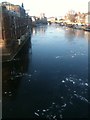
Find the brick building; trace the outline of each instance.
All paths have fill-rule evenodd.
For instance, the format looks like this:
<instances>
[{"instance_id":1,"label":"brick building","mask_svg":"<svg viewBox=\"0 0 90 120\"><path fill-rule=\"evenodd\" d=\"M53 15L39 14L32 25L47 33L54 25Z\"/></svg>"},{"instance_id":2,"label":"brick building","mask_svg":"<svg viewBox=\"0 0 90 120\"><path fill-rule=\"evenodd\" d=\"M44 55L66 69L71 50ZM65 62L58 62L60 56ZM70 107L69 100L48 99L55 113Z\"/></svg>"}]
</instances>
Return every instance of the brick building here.
<instances>
[{"instance_id":1,"label":"brick building","mask_svg":"<svg viewBox=\"0 0 90 120\"><path fill-rule=\"evenodd\" d=\"M6 7L6 9L17 14L18 14L19 17L25 17L25 10L23 6L15 5L8 2L2 2L2 5Z\"/></svg>"}]
</instances>

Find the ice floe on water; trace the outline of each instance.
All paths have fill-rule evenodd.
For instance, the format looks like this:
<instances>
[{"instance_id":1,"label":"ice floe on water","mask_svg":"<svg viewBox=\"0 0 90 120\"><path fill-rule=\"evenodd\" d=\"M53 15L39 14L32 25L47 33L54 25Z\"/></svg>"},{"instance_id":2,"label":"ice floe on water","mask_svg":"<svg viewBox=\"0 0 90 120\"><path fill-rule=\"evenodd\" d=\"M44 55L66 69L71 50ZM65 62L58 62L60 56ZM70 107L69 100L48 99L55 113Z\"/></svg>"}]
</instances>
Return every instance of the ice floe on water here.
<instances>
[{"instance_id":1,"label":"ice floe on water","mask_svg":"<svg viewBox=\"0 0 90 120\"><path fill-rule=\"evenodd\" d=\"M70 79L66 78L66 82L67 81Z\"/></svg>"},{"instance_id":2,"label":"ice floe on water","mask_svg":"<svg viewBox=\"0 0 90 120\"><path fill-rule=\"evenodd\" d=\"M65 102L65 104L60 107L66 107L67 104Z\"/></svg>"},{"instance_id":3,"label":"ice floe on water","mask_svg":"<svg viewBox=\"0 0 90 120\"><path fill-rule=\"evenodd\" d=\"M35 74L37 71L38 70L34 70Z\"/></svg>"},{"instance_id":4,"label":"ice floe on water","mask_svg":"<svg viewBox=\"0 0 90 120\"><path fill-rule=\"evenodd\" d=\"M11 91L7 92L9 91L5 91L4 94L5 95L10 96L8 97L12 96L12 92Z\"/></svg>"},{"instance_id":5,"label":"ice floe on water","mask_svg":"<svg viewBox=\"0 0 90 120\"><path fill-rule=\"evenodd\" d=\"M63 117L62 114L64 110L65 106L66 108L66 103L65 103L60 106L61 105L54 103L56 102L52 102L50 106L47 107L49 108L44 109L40 110L42 109L39 110L39 109L34 112L35 115L41 118L44 117L44 118L55 119L56 120L58 118L62 118ZM37 111L37 112L36 113L36 111Z\"/></svg>"},{"instance_id":6,"label":"ice floe on water","mask_svg":"<svg viewBox=\"0 0 90 120\"><path fill-rule=\"evenodd\" d=\"M65 83L64 79L63 81L62 79L62 83Z\"/></svg>"},{"instance_id":7,"label":"ice floe on water","mask_svg":"<svg viewBox=\"0 0 90 120\"><path fill-rule=\"evenodd\" d=\"M43 110L43 112L46 112L46 110Z\"/></svg>"},{"instance_id":8,"label":"ice floe on water","mask_svg":"<svg viewBox=\"0 0 90 120\"><path fill-rule=\"evenodd\" d=\"M56 59L60 58L60 56L56 56Z\"/></svg>"},{"instance_id":9,"label":"ice floe on water","mask_svg":"<svg viewBox=\"0 0 90 120\"><path fill-rule=\"evenodd\" d=\"M63 117L61 114L60 116L61 120Z\"/></svg>"},{"instance_id":10,"label":"ice floe on water","mask_svg":"<svg viewBox=\"0 0 90 120\"><path fill-rule=\"evenodd\" d=\"M70 75L68 76L62 80L60 80L63 84L64 82L66 86L68 82L69 84L69 82L76 86L76 85L81 86L85 86L83 87L87 86L88 88L88 82L87 84L88 80L86 79L79 78L76 76ZM86 81L87 81L87 82L86 83Z\"/></svg>"},{"instance_id":11,"label":"ice floe on water","mask_svg":"<svg viewBox=\"0 0 90 120\"><path fill-rule=\"evenodd\" d=\"M11 94L11 92L8 93Z\"/></svg>"},{"instance_id":12,"label":"ice floe on water","mask_svg":"<svg viewBox=\"0 0 90 120\"><path fill-rule=\"evenodd\" d=\"M79 56L83 56L87 55L86 52L87 51L79 52L81 51L71 50L70 51L69 55L73 58Z\"/></svg>"},{"instance_id":13,"label":"ice floe on water","mask_svg":"<svg viewBox=\"0 0 90 120\"><path fill-rule=\"evenodd\" d=\"M72 105L74 104L70 101L69 103Z\"/></svg>"},{"instance_id":14,"label":"ice floe on water","mask_svg":"<svg viewBox=\"0 0 90 120\"><path fill-rule=\"evenodd\" d=\"M18 58L14 58L13 61L20 61L20 59Z\"/></svg>"},{"instance_id":15,"label":"ice floe on water","mask_svg":"<svg viewBox=\"0 0 90 120\"><path fill-rule=\"evenodd\" d=\"M9 96L12 96L12 94L9 94Z\"/></svg>"},{"instance_id":16,"label":"ice floe on water","mask_svg":"<svg viewBox=\"0 0 90 120\"><path fill-rule=\"evenodd\" d=\"M57 118L55 117L57 116L53 116L53 119Z\"/></svg>"},{"instance_id":17,"label":"ice floe on water","mask_svg":"<svg viewBox=\"0 0 90 120\"><path fill-rule=\"evenodd\" d=\"M85 102L89 103L89 102L86 98L81 96L77 94L74 94L76 97Z\"/></svg>"},{"instance_id":18,"label":"ice floe on water","mask_svg":"<svg viewBox=\"0 0 90 120\"><path fill-rule=\"evenodd\" d=\"M51 103L54 105L55 105L55 102Z\"/></svg>"},{"instance_id":19,"label":"ice floe on water","mask_svg":"<svg viewBox=\"0 0 90 120\"><path fill-rule=\"evenodd\" d=\"M66 76L60 80L59 78L58 82L61 83L57 86L58 88L59 86L58 91L60 87L60 90L57 94L57 99L59 99L55 101L55 99L52 101L50 105L46 108L40 109L40 108L36 110L36 112L34 114L39 117L41 118L42 117L50 119L55 120L59 118L61 119L65 117L64 114L67 110L70 106L70 108L73 107L75 106L73 105L78 105L75 100L77 100L81 101L82 105L83 103L87 105L88 105L88 103L90 104L88 100L88 92L87 94L88 88L88 81L87 77L86 79L78 77L77 75L73 75L71 74ZM62 90L62 89L64 89L63 93Z\"/></svg>"},{"instance_id":20,"label":"ice floe on water","mask_svg":"<svg viewBox=\"0 0 90 120\"><path fill-rule=\"evenodd\" d=\"M41 110L36 110L39 112Z\"/></svg>"},{"instance_id":21,"label":"ice floe on water","mask_svg":"<svg viewBox=\"0 0 90 120\"><path fill-rule=\"evenodd\" d=\"M81 100L89 102L87 101L88 93L88 79L80 78L77 76L73 75L69 75L69 76L64 77L64 79L60 80L61 83L65 83L63 84L59 84L59 86L63 87L61 86L65 87L65 89L67 93L68 94L72 94L70 95L74 96L78 94L78 97L77 98ZM83 94L85 97L82 97ZM62 97L61 98L62 100Z\"/></svg>"},{"instance_id":22,"label":"ice floe on water","mask_svg":"<svg viewBox=\"0 0 90 120\"><path fill-rule=\"evenodd\" d=\"M62 56L57 56L54 58L58 59L62 59L64 57Z\"/></svg>"},{"instance_id":23,"label":"ice floe on water","mask_svg":"<svg viewBox=\"0 0 90 120\"><path fill-rule=\"evenodd\" d=\"M46 111L49 111L49 109L46 109Z\"/></svg>"},{"instance_id":24,"label":"ice floe on water","mask_svg":"<svg viewBox=\"0 0 90 120\"><path fill-rule=\"evenodd\" d=\"M39 116L39 114L35 112L34 114L37 116Z\"/></svg>"},{"instance_id":25,"label":"ice floe on water","mask_svg":"<svg viewBox=\"0 0 90 120\"><path fill-rule=\"evenodd\" d=\"M76 91L73 92L76 93Z\"/></svg>"},{"instance_id":26,"label":"ice floe on water","mask_svg":"<svg viewBox=\"0 0 90 120\"><path fill-rule=\"evenodd\" d=\"M72 83L75 84L75 82Z\"/></svg>"},{"instance_id":27,"label":"ice floe on water","mask_svg":"<svg viewBox=\"0 0 90 120\"><path fill-rule=\"evenodd\" d=\"M25 77L25 78L29 79L28 81L30 82L30 79L32 76L32 74L24 73L15 73L14 75L13 73L10 79L13 80L15 80L19 78Z\"/></svg>"},{"instance_id":28,"label":"ice floe on water","mask_svg":"<svg viewBox=\"0 0 90 120\"><path fill-rule=\"evenodd\" d=\"M75 56L78 54L74 53L74 57Z\"/></svg>"},{"instance_id":29,"label":"ice floe on water","mask_svg":"<svg viewBox=\"0 0 90 120\"><path fill-rule=\"evenodd\" d=\"M76 56L72 55L71 57L74 58Z\"/></svg>"},{"instance_id":30,"label":"ice floe on water","mask_svg":"<svg viewBox=\"0 0 90 120\"><path fill-rule=\"evenodd\" d=\"M83 80L79 78L79 81L81 81Z\"/></svg>"},{"instance_id":31,"label":"ice floe on water","mask_svg":"<svg viewBox=\"0 0 90 120\"><path fill-rule=\"evenodd\" d=\"M7 92L4 92L4 94L7 94Z\"/></svg>"},{"instance_id":32,"label":"ice floe on water","mask_svg":"<svg viewBox=\"0 0 90 120\"><path fill-rule=\"evenodd\" d=\"M70 53L67 54L63 56L61 54L59 57L59 55L54 58L59 59L61 59L65 57L69 57L73 58L81 56L85 56L86 55L86 51L83 51L83 53L78 51L71 50Z\"/></svg>"},{"instance_id":33,"label":"ice floe on water","mask_svg":"<svg viewBox=\"0 0 90 120\"><path fill-rule=\"evenodd\" d=\"M33 75L29 74L28 76L31 77Z\"/></svg>"},{"instance_id":34,"label":"ice floe on water","mask_svg":"<svg viewBox=\"0 0 90 120\"><path fill-rule=\"evenodd\" d=\"M63 95L62 97L61 95L61 99L64 99Z\"/></svg>"},{"instance_id":35,"label":"ice floe on water","mask_svg":"<svg viewBox=\"0 0 90 120\"><path fill-rule=\"evenodd\" d=\"M85 83L86 86L88 86L88 83Z\"/></svg>"}]
</instances>

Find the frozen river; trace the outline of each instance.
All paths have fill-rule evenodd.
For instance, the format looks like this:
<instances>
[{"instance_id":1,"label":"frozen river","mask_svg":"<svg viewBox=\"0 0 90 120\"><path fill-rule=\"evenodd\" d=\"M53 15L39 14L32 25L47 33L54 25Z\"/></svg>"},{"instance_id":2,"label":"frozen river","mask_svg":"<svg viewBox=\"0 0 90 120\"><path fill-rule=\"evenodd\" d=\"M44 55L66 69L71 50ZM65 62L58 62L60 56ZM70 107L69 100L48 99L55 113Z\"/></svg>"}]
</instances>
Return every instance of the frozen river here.
<instances>
[{"instance_id":1,"label":"frozen river","mask_svg":"<svg viewBox=\"0 0 90 120\"><path fill-rule=\"evenodd\" d=\"M67 118L87 118L88 116L88 106L89 102L88 97L88 87L89 89L88 82L88 46L90 46L90 33L80 30L76 30L69 28L61 27L57 25L53 25L49 26L43 26L36 28L34 28L31 37L31 43L27 43L29 48L22 56L22 54L18 55L12 62L4 64L3 67L3 112L3 118L46 118L50 119ZM23 49L22 52L24 51Z\"/></svg>"}]
</instances>

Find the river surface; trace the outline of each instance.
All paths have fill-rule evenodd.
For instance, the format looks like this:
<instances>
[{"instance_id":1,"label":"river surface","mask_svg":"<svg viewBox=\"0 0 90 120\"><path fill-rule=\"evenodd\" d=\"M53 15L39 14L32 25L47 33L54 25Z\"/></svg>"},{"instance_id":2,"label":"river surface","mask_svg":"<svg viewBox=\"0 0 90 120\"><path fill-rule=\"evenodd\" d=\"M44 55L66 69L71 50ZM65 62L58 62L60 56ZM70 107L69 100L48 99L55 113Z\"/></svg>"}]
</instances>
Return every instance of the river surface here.
<instances>
[{"instance_id":1,"label":"river surface","mask_svg":"<svg viewBox=\"0 0 90 120\"><path fill-rule=\"evenodd\" d=\"M89 89L88 82L88 46L90 46L90 33L80 30L76 30L69 28L62 27L52 24L54 25L46 26L42 26L37 28L33 28L33 29L30 41L27 46L28 49L23 49L21 53L11 62L5 63L3 65L3 82L2 86L3 98L2 110L3 118L46 118L50 119L67 118L87 118L88 116L88 106L90 102L89 103L88 94L88 87Z\"/></svg>"}]
</instances>

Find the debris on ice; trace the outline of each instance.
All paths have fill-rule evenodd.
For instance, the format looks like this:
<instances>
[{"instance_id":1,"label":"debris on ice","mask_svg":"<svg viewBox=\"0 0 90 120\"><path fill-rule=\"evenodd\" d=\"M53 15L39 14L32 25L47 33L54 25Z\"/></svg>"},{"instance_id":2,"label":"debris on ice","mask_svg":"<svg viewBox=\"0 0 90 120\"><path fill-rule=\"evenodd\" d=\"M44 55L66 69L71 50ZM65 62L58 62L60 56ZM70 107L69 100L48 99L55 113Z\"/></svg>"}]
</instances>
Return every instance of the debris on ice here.
<instances>
[{"instance_id":1,"label":"debris on ice","mask_svg":"<svg viewBox=\"0 0 90 120\"><path fill-rule=\"evenodd\" d=\"M35 112L35 115L39 116L39 114Z\"/></svg>"},{"instance_id":2,"label":"debris on ice","mask_svg":"<svg viewBox=\"0 0 90 120\"><path fill-rule=\"evenodd\" d=\"M56 56L56 59L60 58L60 56Z\"/></svg>"}]
</instances>

